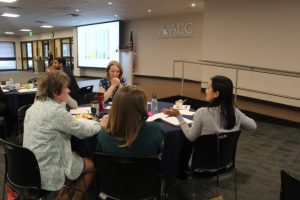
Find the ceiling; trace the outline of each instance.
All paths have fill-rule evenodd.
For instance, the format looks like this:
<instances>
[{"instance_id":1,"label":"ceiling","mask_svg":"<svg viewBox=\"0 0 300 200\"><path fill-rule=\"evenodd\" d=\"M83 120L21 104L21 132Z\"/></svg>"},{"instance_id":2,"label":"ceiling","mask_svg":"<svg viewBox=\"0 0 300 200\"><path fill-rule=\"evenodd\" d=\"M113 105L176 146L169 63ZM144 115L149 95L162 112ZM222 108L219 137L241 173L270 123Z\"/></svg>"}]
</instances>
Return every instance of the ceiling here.
<instances>
[{"instance_id":1,"label":"ceiling","mask_svg":"<svg viewBox=\"0 0 300 200\"><path fill-rule=\"evenodd\" d=\"M1 16L0 17L0 35L4 35L4 32L10 31L16 33L13 35L29 35L25 32L20 32L20 29L32 29L33 34L38 33L60 30L75 26L102 22L118 20L129 20L177 15L202 12L204 5L204 0L18 0L13 3L4 3L0 2L0 15L3 13L12 13L21 15L17 18L9 18ZM49 29L41 28L40 25L51 25L55 27ZM78 16L70 16L70 14L80 15ZM195 2L195 7L190 6ZM111 5L107 3L111 1ZM151 8L151 12L147 11Z\"/></svg>"}]
</instances>

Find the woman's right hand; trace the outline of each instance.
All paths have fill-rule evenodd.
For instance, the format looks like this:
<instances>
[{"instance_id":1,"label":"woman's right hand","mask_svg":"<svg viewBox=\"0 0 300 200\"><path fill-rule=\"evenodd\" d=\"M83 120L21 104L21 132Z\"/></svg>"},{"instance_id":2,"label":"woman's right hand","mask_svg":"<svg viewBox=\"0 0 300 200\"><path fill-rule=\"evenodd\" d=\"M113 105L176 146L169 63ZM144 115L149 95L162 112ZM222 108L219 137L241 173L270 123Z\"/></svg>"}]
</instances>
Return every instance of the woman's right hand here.
<instances>
[{"instance_id":1,"label":"woman's right hand","mask_svg":"<svg viewBox=\"0 0 300 200\"><path fill-rule=\"evenodd\" d=\"M120 79L118 78L113 78L111 82L114 87L118 86L120 83Z\"/></svg>"}]
</instances>

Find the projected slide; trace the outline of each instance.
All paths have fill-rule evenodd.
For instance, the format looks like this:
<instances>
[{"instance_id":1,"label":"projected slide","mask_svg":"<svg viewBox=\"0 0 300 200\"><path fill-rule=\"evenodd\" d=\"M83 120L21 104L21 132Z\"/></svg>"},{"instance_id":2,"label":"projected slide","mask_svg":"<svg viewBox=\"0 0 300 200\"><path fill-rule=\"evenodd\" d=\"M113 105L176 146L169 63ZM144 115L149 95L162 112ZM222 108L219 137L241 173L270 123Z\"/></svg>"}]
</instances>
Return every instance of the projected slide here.
<instances>
[{"instance_id":1,"label":"projected slide","mask_svg":"<svg viewBox=\"0 0 300 200\"><path fill-rule=\"evenodd\" d=\"M119 46L119 22L118 21L114 22L105 23L90 25L77 27L78 39L78 66L82 67L106 68L107 64L112 60L119 60L119 54L118 50Z\"/></svg>"}]
</instances>

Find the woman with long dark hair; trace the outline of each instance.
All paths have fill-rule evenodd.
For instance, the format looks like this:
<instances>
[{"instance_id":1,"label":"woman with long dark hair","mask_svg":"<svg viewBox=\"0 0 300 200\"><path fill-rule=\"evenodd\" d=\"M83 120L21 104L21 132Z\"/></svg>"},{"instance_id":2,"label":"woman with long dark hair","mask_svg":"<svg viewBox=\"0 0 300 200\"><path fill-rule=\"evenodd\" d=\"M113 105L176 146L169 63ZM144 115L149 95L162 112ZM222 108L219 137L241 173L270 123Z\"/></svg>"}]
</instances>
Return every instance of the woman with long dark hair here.
<instances>
[{"instance_id":1,"label":"woman with long dark hair","mask_svg":"<svg viewBox=\"0 0 300 200\"><path fill-rule=\"evenodd\" d=\"M215 134L215 133L228 132L239 130L241 127L247 129L253 130L257 128L255 121L248 117L237 108L235 107L233 99L233 86L232 81L228 78L224 76L214 76L209 80L206 91L206 99L209 103L207 107L203 107L198 109L194 114L193 123L191 127L184 121L182 116L178 110L174 109L163 109L162 112L170 116L176 116L180 123L182 128L183 132L189 141L195 141L200 135Z\"/></svg>"}]
</instances>

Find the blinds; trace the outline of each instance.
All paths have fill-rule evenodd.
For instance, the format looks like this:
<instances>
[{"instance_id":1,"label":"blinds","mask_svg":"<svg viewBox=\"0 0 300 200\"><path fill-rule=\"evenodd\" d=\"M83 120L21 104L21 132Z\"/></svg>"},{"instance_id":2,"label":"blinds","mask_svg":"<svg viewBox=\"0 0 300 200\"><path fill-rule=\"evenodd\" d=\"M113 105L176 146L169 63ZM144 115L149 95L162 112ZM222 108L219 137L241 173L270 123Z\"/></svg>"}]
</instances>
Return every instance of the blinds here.
<instances>
[{"instance_id":1,"label":"blinds","mask_svg":"<svg viewBox=\"0 0 300 200\"><path fill-rule=\"evenodd\" d=\"M17 57L15 55L15 46L14 42L0 42L0 58L13 58Z\"/></svg>"}]
</instances>

